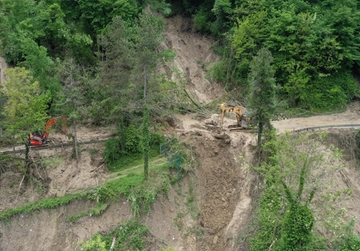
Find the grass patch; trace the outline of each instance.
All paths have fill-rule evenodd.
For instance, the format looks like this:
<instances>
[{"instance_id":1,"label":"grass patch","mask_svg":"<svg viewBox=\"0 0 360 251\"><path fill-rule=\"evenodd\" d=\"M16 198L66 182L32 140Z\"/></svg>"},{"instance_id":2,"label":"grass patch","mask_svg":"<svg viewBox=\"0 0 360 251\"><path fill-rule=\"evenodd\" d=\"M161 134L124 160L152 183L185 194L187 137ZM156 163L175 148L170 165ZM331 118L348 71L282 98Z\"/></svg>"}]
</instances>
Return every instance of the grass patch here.
<instances>
[{"instance_id":1,"label":"grass patch","mask_svg":"<svg viewBox=\"0 0 360 251\"><path fill-rule=\"evenodd\" d=\"M141 173L144 171L144 166L142 161L140 164L136 165L126 169L114 172L112 175L112 177L120 177L128 175L132 173L140 174ZM149 169L154 170L167 170L168 168L168 162L165 158L161 157L156 157L158 158L154 158L149 161Z\"/></svg>"},{"instance_id":2,"label":"grass patch","mask_svg":"<svg viewBox=\"0 0 360 251\"><path fill-rule=\"evenodd\" d=\"M99 216L106 210L109 205L110 204L104 203L98 203L96 206L86 211L81 212L70 217L66 219L66 222L75 222L80 218L84 216L91 216L89 217L95 216Z\"/></svg>"},{"instance_id":3,"label":"grass patch","mask_svg":"<svg viewBox=\"0 0 360 251\"><path fill-rule=\"evenodd\" d=\"M109 165L108 164L108 169L110 172L114 172L130 168L131 167L143 164L143 154L141 153L134 153L136 154L126 155L122 156L122 157L113 163ZM151 147L150 150L149 156L150 158L154 158L158 156L159 155L159 151L158 147Z\"/></svg>"},{"instance_id":4,"label":"grass patch","mask_svg":"<svg viewBox=\"0 0 360 251\"><path fill-rule=\"evenodd\" d=\"M180 231L182 230L184 225L183 220L184 214L182 213L178 213L176 218L174 220L174 224L178 229Z\"/></svg>"},{"instance_id":5,"label":"grass patch","mask_svg":"<svg viewBox=\"0 0 360 251\"><path fill-rule=\"evenodd\" d=\"M23 206L7 210L0 213L0 221L4 221L7 220L16 215L23 213L29 214L35 211L37 211L41 209L52 209L69 204L72 201L78 199L82 199L88 196L88 192L82 192L80 193L72 194L68 194L64 196L55 198L49 198L45 199L35 202L23 205Z\"/></svg>"}]
</instances>

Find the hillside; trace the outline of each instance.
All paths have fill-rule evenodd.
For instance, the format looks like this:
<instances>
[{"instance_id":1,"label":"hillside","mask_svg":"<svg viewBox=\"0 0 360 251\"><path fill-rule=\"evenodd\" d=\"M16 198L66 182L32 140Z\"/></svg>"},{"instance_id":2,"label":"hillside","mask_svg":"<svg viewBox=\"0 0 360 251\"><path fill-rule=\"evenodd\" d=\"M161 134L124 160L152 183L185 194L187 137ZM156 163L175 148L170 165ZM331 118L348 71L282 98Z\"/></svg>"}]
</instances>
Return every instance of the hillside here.
<instances>
[{"instance_id":1,"label":"hillside","mask_svg":"<svg viewBox=\"0 0 360 251\"><path fill-rule=\"evenodd\" d=\"M179 184L171 187L168 197L160 197L154 205L150 214L142 217L141 222L149 227L152 233L157 238L154 242L171 247L178 251L219 251L246 250L245 235L255 206L259 183L258 178L251 168L254 159L253 152L256 141L255 136L248 132L228 131L224 134L206 127L206 123L219 118L215 115L209 114L206 119L199 119L193 114L179 115L175 119L176 125L166 130L167 136L175 135L189 146L193 155L198 161L198 168ZM132 217L128 201L123 198L120 202L111 204L100 217L87 216L80 218L77 223L66 222L67 218L92 206L90 202L85 203L78 201L55 210L45 210L32 214L22 214L15 217L10 221L0 223L0 251L78 250L79 242L87 240L96 232L105 232L114 227L120 222ZM0 212L45 197L56 197L79 190L98 186L110 178L101 158L102 143L84 146L82 150L81 161L77 164L70 159L71 149L48 149L33 153L58 159L61 163L52 163L46 171L49 178L47 189L21 186L22 176L14 170L10 168L0 175ZM167 20L168 24L166 33L167 41L163 46L176 51L178 57L169 68L175 67L181 71L188 84L186 90L201 104L207 104L226 94L218 84L209 82L205 77L207 67L218 59L211 49L212 41L208 38L192 32L192 22L188 19L176 17ZM354 192L349 200L341 202L340 206L348 209L347 219L360 216L360 210L357 206L360 202L360 187L357 181L359 174L357 167L358 154L356 148L353 129L330 129L329 142L344 150L345 156L342 162L344 168L330 177L339 188L349 188ZM279 133L296 129L313 126L343 124L360 124L360 120L358 104L353 104L343 113L305 118L296 118L273 122ZM111 128L91 128L83 126L78 133L80 141L105 139L111 133ZM56 133L52 139L58 143L68 141L65 137ZM229 115L225 120L225 127L235 122L235 118ZM188 199L195 196L195 203L190 205ZM360 224L356 222L355 230L360 233ZM328 145L324 145L324 151L331 151ZM170 72L170 78L177 78Z\"/></svg>"}]
</instances>

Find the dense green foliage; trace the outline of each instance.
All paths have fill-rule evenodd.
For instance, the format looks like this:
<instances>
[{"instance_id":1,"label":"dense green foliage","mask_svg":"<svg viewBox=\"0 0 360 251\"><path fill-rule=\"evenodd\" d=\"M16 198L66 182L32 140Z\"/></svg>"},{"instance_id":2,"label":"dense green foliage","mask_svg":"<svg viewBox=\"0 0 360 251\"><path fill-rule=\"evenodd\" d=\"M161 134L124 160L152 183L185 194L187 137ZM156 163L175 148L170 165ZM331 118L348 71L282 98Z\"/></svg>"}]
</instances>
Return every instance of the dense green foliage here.
<instances>
[{"instance_id":1,"label":"dense green foliage","mask_svg":"<svg viewBox=\"0 0 360 251\"><path fill-rule=\"evenodd\" d=\"M310 2L301 0L273 1L249 1L210 0L206 1L189 1L173 2L173 10L186 15L194 15L195 28L218 37L221 47L215 48L224 57L212 70L213 77L226 83L227 88L241 88L240 98L244 98L250 92L248 78L251 60L262 47L268 48L274 59L275 78L282 87L282 99L287 100L290 106L308 109L315 111L341 109L355 96L359 93L353 74L359 74L360 45L359 30L359 6L355 0L349 0L343 3L331 0ZM64 80L64 70L59 63L69 57L74 58L74 63L93 68L91 73L81 87L86 98L83 103L89 106L90 115L96 122L114 120L120 121L119 114L124 117L126 126L129 116L124 108L130 100L140 101L143 88L139 88L146 59L153 63L157 61L148 53L156 51L156 42L151 50L142 50L151 45L149 38L158 41L161 30L153 19L143 18L142 9L149 3L163 13L170 14L169 5L163 2L126 0L122 1L73 1L63 0L49 1L45 0L9 1L2 1L0 16L0 37L1 53L11 65L26 67L43 90L50 90L52 97L56 96ZM149 87L155 91L150 100L162 98L154 84L160 82L149 79ZM115 99L120 99L121 103L116 104ZM104 65L100 68L93 69L98 65ZM150 108L153 112L156 108Z\"/></svg>"},{"instance_id":2,"label":"dense green foliage","mask_svg":"<svg viewBox=\"0 0 360 251\"><path fill-rule=\"evenodd\" d=\"M222 62L215 67L221 67L214 76L219 80L224 82L229 89L242 87L245 97L248 90L247 76L251 59L263 47L269 48L274 58L275 76L279 84L284 87L282 97L293 107L299 107L316 111L322 111L342 108L355 96L359 96L359 90L351 74L359 75L360 46L360 39L358 35L360 30L359 14L360 8L357 0L350 0L343 2L333 0L321 1L288 0L284 1L260 1L244 0L240 1L218 0L192 4L190 9L184 2L183 7L195 15L194 19L196 28L204 32L208 32L218 37L225 47L218 48L223 57Z\"/></svg>"},{"instance_id":3,"label":"dense green foliage","mask_svg":"<svg viewBox=\"0 0 360 251\"><path fill-rule=\"evenodd\" d=\"M48 117L46 110L47 110L47 104L50 99L49 93L41 93L41 90L37 81L33 81L32 77L29 72L24 68L16 68L8 69L7 72L8 79L4 83L5 88L0 89L7 98L3 113L5 119L5 123L8 133L15 139L16 135L19 138L21 143L27 143L28 135L37 130L41 130Z\"/></svg>"},{"instance_id":4,"label":"dense green foliage","mask_svg":"<svg viewBox=\"0 0 360 251\"><path fill-rule=\"evenodd\" d=\"M135 154L149 149L138 143L152 137L152 133L145 137L140 132L130 140L128 131L139 125L144 110L140 108L146 99L150 114L147 126L151 126L156 118L170 113L170 109L162 110L169 98L169 90L174 91L176 85L168 81L155 71L158 64L172 59L175 55L169 51L162 52L159 46L163 39L164 20L156 16L157 9L168 16L170 12L169 5L162 1L137 1L133 0L87 1L80 0L72 1L63 0L47 1L28 0L24 2L18 1L2 1L0 9L0 53L10 65L26 67L30 79L34 79L40 89L34 94L34 100L46 97L46 107L36 107L39 113L44 112L51 116L66 115L68 124L73 124L73 136L76 150L76 125L86 120L96 124L116 124L120 142L114 152ZM28 135L30 129L19 126L15 127L14 121L25 122L25 120L17 120L6 115L2 127L8 133ZM25 117L37 120L32 124L42 130L45 118L25 108L20 111ZM10 107L9 98L6 93L1 100L8 100L7 104L1 105L2 117ZM153 12L144 10L149 3Z\"/></svg>"},{"instance_id":5,"label":"dense green foliage","mask_svg":"<svg viewBox=\"0 0 360 251\"><path fill-rule=\"evenodd\" d=\"M86 115L96 123L116 123L119 127L119 133L140 116L143 110L139 108L146 91L150 114L157 116L164 114L163 109L176 109L176 105L168 105L170 93L167 88L171 83L157 74L152 74L155 66L170 54L159 50L159 43L163 40L161 21L144 12L144 7L150 4L153 10L158 10L167 16L171 14L169 7L176 13L194 16L195 29L215 36L218 40L218 46L213 46L224 58L211 69L211 77L225 83L228 89L240 89L237 99L242 100L251 92L248 75L251 69L250 62L262 47L268 48L274 59L273 65L276 82L282 87L281 98L287 101L291 107L319 111L341 109L355 96L359 95L359 89L352 75L359 75L360 45L360 25L359 4L354 0L349 0L343 3L334 0L320 1L289 0L285 1L219 0L171 2L172 6L162 1L112 0L108 1L60 0L40 0L12 1L6 0L1 3L0 22L0 53L10 65L25 67L39 84L42 92L49 90L53 101L68 84L65 76L70 74L62 65L71 58L77 67L87 68L80 84L72 94L81 93L81 105L88 108ZM147 74L147 86L142 85ZM173 101L179 102L179 92ZM63 96L68 96L69 90Z\"/></svg>"},{"instance_id":6,"label":"dense green foliage","mask_svg":"<svg viewBox=\"0 0 360 251\"><path fill-rule=\"evenodd\" d=\"M122 169L122 163L126 157L126 156L130 156L130 158L135 159L137 155L141 155L143 151L143 138L141 132L139 135L139 131L134 125L130 125L125 131L124 138L116 137L118 138L109 138L105 143L105 149L103 153L103 157L108 166L110 170L118 170ZM154 157L159 155L160 144L165 141L165 137L161 135L153 133L150 133L149 146L151 149L151 153L150 157ZM124 148L121 147L122 141L124 139ZM120 166L115 168L118 164Z\"/></svg>"}]
</instances>

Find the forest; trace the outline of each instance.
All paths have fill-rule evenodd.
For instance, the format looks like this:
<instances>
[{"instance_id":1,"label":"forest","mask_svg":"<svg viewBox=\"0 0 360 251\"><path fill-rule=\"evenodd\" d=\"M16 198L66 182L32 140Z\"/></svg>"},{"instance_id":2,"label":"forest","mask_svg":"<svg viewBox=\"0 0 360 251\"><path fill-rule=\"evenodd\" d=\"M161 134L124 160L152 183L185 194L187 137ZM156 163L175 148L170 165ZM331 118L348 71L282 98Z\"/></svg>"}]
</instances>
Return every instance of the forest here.
<instances>
[{"instance_id":1,"label":"forest","mask_svg":"<svg viewBox=\"0 0 360 251\"><path fill-rule=\"evenodd\" d=\"M360 1L354 0L206 0L202 1L174 0L1 0L0 5L0 55L10 67L6 71L7 79L0 88L0 132L8 137L0 137L0 143L16 138L19 143L26 143L31 132L42 130L45 123L50 117L64 115L76 131L76 125L87 122L96 125L116 125L117 136L106 142L104 158L109 165L115 163L124 155L144 153L145 180L148 174L147 162L152 153L151 146L163 140L162 136L150 128L156 128L158 121L164 122L173 113L197 111L200 106L189 100L183 88L184 83L168 79L165 73L157 69L175 58L177 54L160 46L164 41L165 18L180 15L191 18L193 22L192 32L206 35L215 41L212 48L221 58L207 72L207 78L222 85L238 103L254 110L258 120L258 146L265 145L264 152L277 157L276 147L272 145L274 136L265 129L271 129L270 120L282 115L326 113L344 110L351 101L360 98L359 80L360 74ZM278 251L296 247L300 250L323 250L324 246L314 244L311 232L314 219L307 205L296 200L285 184L275 179L283 185L291 208L284 218L286 234L281 236ZM258 231L253 250L264 250L269 244L264 236L272 230ZM360 239L351 233L337 246L355 250L349 246L360 247ZM291 233L297 220L297 214L304 218L303 225L298 225L295 233ZM270 168L278 165L270 158L263 162ZM299 195L302 190L304 172L300 176ZM272 192L278 193L269 189L265 196L273 196ZM273 199L263 197L264 204ZM263 132L268 137L262 142ZM309 243L314 246L301 249ZM136 131L141 128L141 135Z\"/></svg>"},{"instance_id":2,"label":"forest","mask_svg":"<svg viewBox=\"0 0 360 251\"><path fill-rule=\"evenodd\" d=\"M161 103L172 98L165 94L170 89L174 88L173 83L154 71L157 66L176 56L172 51L160 51L159 45L163 40L162 32L164 23L159 16L182 15L192 17L194 22L194 31L207 34L215 40L213 48L222 58L208 72L209 78L223 84L239 102L246 103L249 92L249 80L250 62L261 48L266 48L272 53L278 99L287 103L285 109L316 112L326 112L342 109L353 99L359 97L359 89L356 81L359 74L360 46L360 27L359 2L354 0L338 1L333 0L319 1L292 0L286 1L219 0L195 1L149 1L122 0L94 1L43 0L9 1L5 0L1 2L0 25L0 53L9 65L23 69L13 73L15 78L22 74L31 83L36 82L38 96L50 109L50 113L59 113L76 118L90 118L96 123L107 123L120 120L129 121L129 113L147 96L147 104L155 115L159 115L152 103L161 107ZM181 100L172 100L173 106L165 110L188 109ZM11 95L2 93L2 104ZM152 11L144 11L149 4ZM149 83L144 85L144 75Z\"/></svg>"}]
</instances>

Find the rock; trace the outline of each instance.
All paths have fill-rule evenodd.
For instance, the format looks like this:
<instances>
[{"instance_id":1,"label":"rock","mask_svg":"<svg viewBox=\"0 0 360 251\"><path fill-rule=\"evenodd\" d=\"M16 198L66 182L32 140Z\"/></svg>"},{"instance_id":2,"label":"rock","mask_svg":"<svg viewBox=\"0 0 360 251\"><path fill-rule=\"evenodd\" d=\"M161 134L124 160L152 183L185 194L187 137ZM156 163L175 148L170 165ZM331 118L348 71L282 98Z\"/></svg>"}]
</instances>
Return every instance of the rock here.
<instances>
[{"instance_id":1,"label":"rock","mask_svg":"<svg viewBox=\"0 0 360 251\"><path fill-rule=\"evenodd\" d=\"M218 238L218 236L214 236L213 240L213 244L217 244Z\"/></svg>"},{"instance_id":2,"label":"rock","mask_svg":"<svg viewBox=\"0 0 360 251\"><path fill-rule=\"evenodd\" d=\"M219 122L219 115L217 114L213 114L212 113L211 118L204 120L204 122L207 126L208 125L218 126Z\"/></svg>"}]
</instances>

